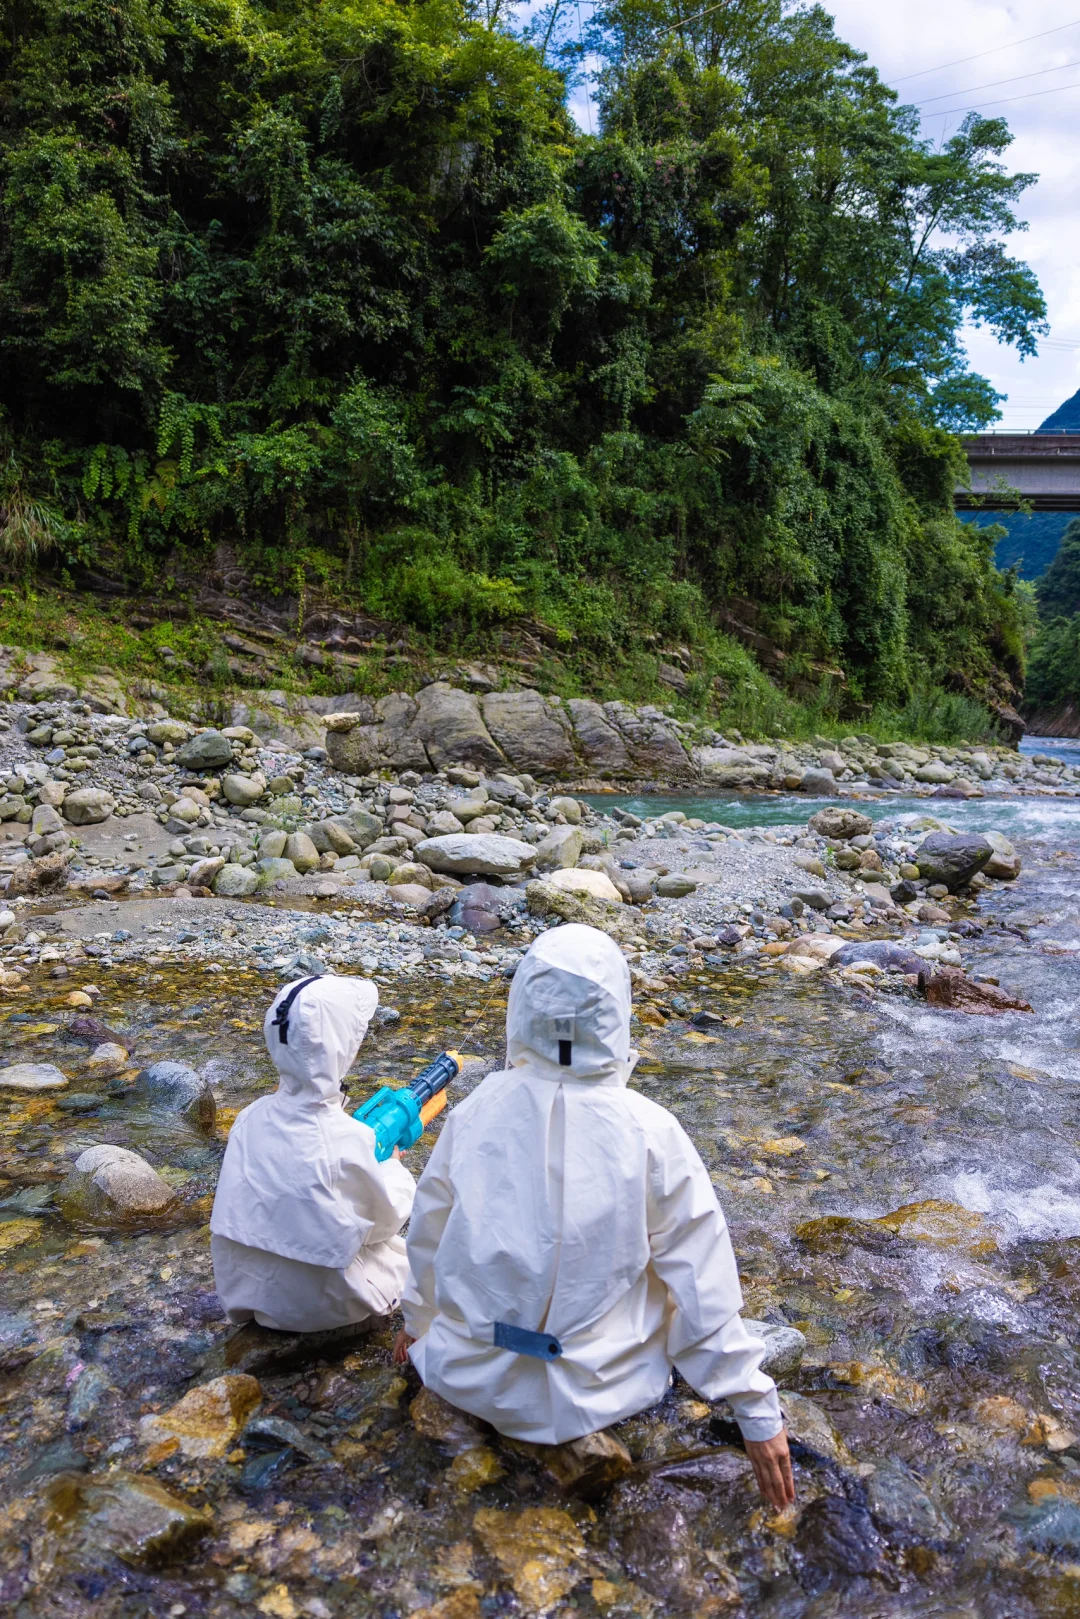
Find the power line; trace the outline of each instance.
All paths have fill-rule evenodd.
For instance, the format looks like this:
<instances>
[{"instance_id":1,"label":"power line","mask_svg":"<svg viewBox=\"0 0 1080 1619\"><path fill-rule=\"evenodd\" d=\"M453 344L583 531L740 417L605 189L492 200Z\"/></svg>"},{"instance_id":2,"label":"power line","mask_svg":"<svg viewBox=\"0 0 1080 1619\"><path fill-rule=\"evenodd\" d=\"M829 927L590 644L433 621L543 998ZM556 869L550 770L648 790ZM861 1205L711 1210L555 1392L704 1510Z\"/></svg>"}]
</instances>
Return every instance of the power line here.
<instances>
[{"instance_id":1,"label":"power line","mask_svg":"<svg viewBox=\"0 0 1080 1619\"><path fill-rule=\"evenodd\" d=\"M990 102L961 107L955 107L947 109L939 109L926 114L927 117L947 116L953 113L963 113L980 110L982 107L1009 104L1022 100L1030 99L1080 88L1080 80L1072 84L1007 98L996 98Z\"/></svg>"},{"instance_id":2,"label":"power line","mask_svg":"<svg viewBox=\"0 0 1080 1619\"><path fill-rule=\"evenodd\" d=\"M957 92L950 91L920 101L914 104L920 107L927 106L932 102L950 98L956 94L966 94L1013 83L1054 72L1080 66L1080 58L1065 64L1012 77L997 81L991 81L977 86L969 87Z\"/></svg>"},{"instance_id":3,"label":"power line","mask_svg":"<svg viewBox=\"0 0 1080 1619\"><path fill-rule=\"evenodd\" d=\"M1080 18L1071 22L1042 32L980 53L903 76L889 82L893 84L906 82L913 78L923 76L972 61L980 59L991 54L996 54L1003 50L1014 48L1019 45L1063 31L1080 24Z\"/></svg>"}]
</instances>

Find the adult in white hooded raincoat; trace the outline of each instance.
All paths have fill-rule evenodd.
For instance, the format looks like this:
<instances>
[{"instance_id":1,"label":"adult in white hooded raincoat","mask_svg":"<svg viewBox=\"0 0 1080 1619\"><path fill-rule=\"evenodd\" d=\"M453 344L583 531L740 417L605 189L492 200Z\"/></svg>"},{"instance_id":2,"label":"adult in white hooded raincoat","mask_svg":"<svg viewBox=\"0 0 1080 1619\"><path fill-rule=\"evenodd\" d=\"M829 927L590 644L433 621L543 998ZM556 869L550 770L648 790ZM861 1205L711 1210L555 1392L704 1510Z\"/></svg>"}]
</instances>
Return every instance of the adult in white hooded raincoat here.
<instances>
[{"instance_id":1,"label":"adult in white hooded raincoat","mask_svg":"<svg viewBox=\"0 0 1080 1619\"><path fill-rule=\"evenodd\" d=\"M211 1216L212 1253L217 1291L230 1320L292 1331L311 1331L358 1323L396 1308L407 1277L408 1263L401 1229L413 1206L414 1178L397 1159L376 1161L374 1132L344 1109L341 1082L354 1061L378 1002L377 986L358 978L326 976L303 983L285 1010L296 984L287 985L276 997L264 1019L264 1039L280 1076L277 1091L252 1103L237 1116L230 1133Z\"/></svg>"},{"instance_id":2,"label":"adult in white hooded raincoat","mask_svg":"<svg viewBox=\"0 0 1080 1619\"><path fill-rule=\"evenodd\" d=\"M411 1278L402 1302L411 1355L425 1386L509 1436L550 1445L573 1440L638 1412L664 1396L673 1364L704 1398L731 1402L763 1488L779 1506L792 1497L782 1419L774 1383L759 1370L765 1347L740 1322L741 1292L728 1231L707 1172L691 1142L670 1113L626 1086L637 1056L630 1048L631 987L627 965L614 943L598 930L571 924L547 932L533 945L515 974L508 1003L507 1068L490 1076L449 1114L419 1183L408 1238ZM550 1361L496 1346L495 1323L555 1337L563 1352ZM781 1459L784 1477L762 1475L762 1453Z\"/></svg>"}]
</instances>

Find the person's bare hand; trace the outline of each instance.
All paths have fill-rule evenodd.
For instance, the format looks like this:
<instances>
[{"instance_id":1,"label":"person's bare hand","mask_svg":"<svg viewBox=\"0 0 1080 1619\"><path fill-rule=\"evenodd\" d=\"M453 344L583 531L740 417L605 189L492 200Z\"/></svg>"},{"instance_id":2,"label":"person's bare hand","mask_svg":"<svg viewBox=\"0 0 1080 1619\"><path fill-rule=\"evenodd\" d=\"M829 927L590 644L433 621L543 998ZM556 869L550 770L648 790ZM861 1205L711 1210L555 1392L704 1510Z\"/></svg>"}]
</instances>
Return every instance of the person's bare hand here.
<instances>
[{"instance_id":1,"label":"person's bare hand","mask_svg":"<svg viewBox=\"0 0 1080 1619\"><path fill-rule=\"evenodd\" d=\"M392 1349L392 1361L394 1365L400 1366L405 1365L408 1359L408 1349L415 1340L409 1336L403 1327L398 1333L394 1341Z\"/></svg>"},{"instance_id":2,"label":"person's bare hand","mask_svg":"<svg viewBox=\"0 0 1080 1619\"><path fill-rule=\"evenodd\" d=\"M744 1441L746 1452L751 1462L757 1483L763 1497L778 1513L794 1503L795 1494L786 1429L767 1441Z\"/></svg>"},{"instance_id":3,"label":"person's bare hand","mask_svg":"<svg viewBox=\"0 0 1080 1619\"><path fill-rule=\"evenodd\" d=\"M399 1147L395 1146L392 1153L392 1157L396 1159L400 1160L402 1155Z\"/></svg>"}]
</instances>

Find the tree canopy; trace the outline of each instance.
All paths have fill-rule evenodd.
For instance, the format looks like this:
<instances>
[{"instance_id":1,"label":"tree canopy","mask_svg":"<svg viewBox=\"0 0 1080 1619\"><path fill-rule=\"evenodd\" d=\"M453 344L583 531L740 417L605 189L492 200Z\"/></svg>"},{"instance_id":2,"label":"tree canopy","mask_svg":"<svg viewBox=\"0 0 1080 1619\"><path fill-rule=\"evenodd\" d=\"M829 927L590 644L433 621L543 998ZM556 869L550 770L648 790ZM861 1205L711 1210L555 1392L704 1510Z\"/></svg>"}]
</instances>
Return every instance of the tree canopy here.
<instances>
[{"instance_id":1,"label":"tree canopy","mask_svg":"<svg viewBox=\"0 0 1080 1619\"><path fill-rule=\"evenodd\" d=\"M558 0L528 26L455 0L290 0L12 0L0 49L0 553L12 568L41 557L105 557L132 576L153 577L165 552L235 538L272 584L319 566L374 609L426 629L483 624L529 611L606 656L641 633L709 635L731 598L752 600L762 629L799 661L839 665L856 700L901 694L928 680L1004 689L1021 668L1025 607L979 529L955 520L951 496L965 466L954 432L994 420L998 396L967 368L960 332L968 319L1032 354L1046 315L1034 275L1004 249L1028 175L1008 172L1006 124L973 116L939 148L819 8L740 0L684 21L668 0L609 0L577 43ZM581 133L566 112L566 92L585 46L602 56L594 135Z\"/></svg>"}]
</instances>

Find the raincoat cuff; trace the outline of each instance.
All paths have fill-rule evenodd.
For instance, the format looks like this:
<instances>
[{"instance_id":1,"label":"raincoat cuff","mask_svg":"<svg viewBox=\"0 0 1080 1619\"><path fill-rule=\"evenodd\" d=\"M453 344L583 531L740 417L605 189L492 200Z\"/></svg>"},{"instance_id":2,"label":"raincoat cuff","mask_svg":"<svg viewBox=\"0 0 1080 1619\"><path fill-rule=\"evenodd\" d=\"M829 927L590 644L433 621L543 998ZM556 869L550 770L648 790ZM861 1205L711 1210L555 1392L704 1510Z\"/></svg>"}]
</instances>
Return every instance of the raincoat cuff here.
<instances>
[{"instance_id":1,"label":"raincoat cuff","mask_svg":"<svg viewBox=\"0 0 1080 1619\"><path fill-rule=\"evenodd\" d=\"M763 1442L774 1438L782 1432L784 1424L779 1412L776 1417L759 1417L747 1419L735 1418L744 1440L752 1442Z\"/></svg>"}]
</instances>

